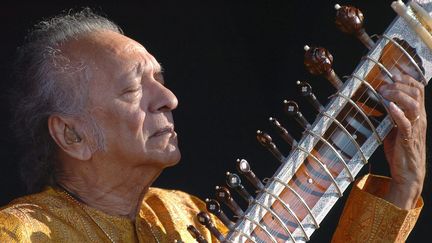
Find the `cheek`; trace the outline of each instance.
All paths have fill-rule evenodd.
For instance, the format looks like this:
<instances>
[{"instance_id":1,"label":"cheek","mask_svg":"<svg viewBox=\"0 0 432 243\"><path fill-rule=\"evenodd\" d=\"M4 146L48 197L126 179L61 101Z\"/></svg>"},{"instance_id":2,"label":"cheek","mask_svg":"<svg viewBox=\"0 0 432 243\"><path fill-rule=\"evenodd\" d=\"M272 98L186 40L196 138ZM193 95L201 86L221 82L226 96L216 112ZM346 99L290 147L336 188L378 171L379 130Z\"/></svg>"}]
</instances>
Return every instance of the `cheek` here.
<instances>
[{"instance_id":1,"label":"cheek","mask_svg":"<svg viewBox=\"0 0 432 243\"><path fill-rule=\"evenodd\" d=\"M144 125L145 121L146 115L144 112L140 111L136 111L126 115L127 121L124 123L127 125L127 129L131 132L130 133L134 134L136 138L140 138L145 139L149 136L148 132L145 129L146 126Z\"/></svg>"},{"instance_id":2,"label":"cheek","mask_svg":"<svg viewBox=\"0 0 432 243\"><path fill-rule=\"evenodd\" d=\"M104 124L104 128L105 132L111 135L111 139L115 141L121 139L122 143L126 143L132 140L141 139L146 134L143 134L143 125L146 115L139 107L133 106L125 106L122 104L114 107L116 108L109 110L102 113L102 120Z\"/></svg>"}]
</instances>

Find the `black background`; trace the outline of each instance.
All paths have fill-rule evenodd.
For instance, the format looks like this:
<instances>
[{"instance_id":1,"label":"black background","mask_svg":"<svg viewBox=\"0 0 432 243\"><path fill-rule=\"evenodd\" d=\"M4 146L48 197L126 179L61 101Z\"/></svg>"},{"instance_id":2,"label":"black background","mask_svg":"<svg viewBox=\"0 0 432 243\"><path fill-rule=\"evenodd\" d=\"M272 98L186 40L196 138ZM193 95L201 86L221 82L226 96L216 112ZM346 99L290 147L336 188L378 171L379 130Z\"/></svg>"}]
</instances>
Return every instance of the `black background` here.
<instances>
[{"instance_id":1,"label":"black background","mask_svg":"<svg viewBox=\"0 0 432 243\"><path fill-rule=\"evenodd\" d=\"M177 131L183 159L177 166L167 169L156 182L155 186L179 189L196 195L202 198L213 197L215 185L224 184L225 171L235 171L235 158L247 158L259 178L270 177L279 164L255 140L256 129L272 132L267 120L269 116L277 117L297 139L301 137L301 129L282 113L282 99L292 99L297 100L306 117L312 122L315 115L310 105L298 95L295 80L309 80L322 104L326 103L327 97L335 91L325 79L308 75L303 66L303 44L320 45L330 50L334 56L334 69L340 76L349 75L366 50L358 41L339 32L334 25L334 1L316 1L308 0L298 1L276 0L244 1L212 1L184 0L180 1L143 1L137 2L115 1L78 1L52 2L34 1L26 3L21 1L3 2L0 6L1 37L0 42L0 93L5 94L12 81L10 77L11 64L16 47L21 44L27 29L43 18L57 14L62 10L89 6L103 13L123 28L125 34L142 43L164 66L167 86L172 89L179 99L179 106L174 113ZM16 166L18 154L13 137L13 132L9 127L9 108L3 94L0 105L1 112L0 161L0 206L23 193L17 174ZM389 6L392 1L340 1L339 4L352 4L360 8L366 16L366 31L371 34L381 34L396 16ZM424 241L431 226L431 181L428 175L423 194L425 205L421 216L408 242ZM345 201L346 195L335 206L312 237L311 242L329 242ZM370 167L364 168L361 175L370 170L374 173L388 174L387 165L380 148L371 159ZM271 133L282 151L287 152L288 148L275 134ZM430 96L430 86L425 92ZM432 108L429 103L428 113Z\"/></svg>"}]
</instances>

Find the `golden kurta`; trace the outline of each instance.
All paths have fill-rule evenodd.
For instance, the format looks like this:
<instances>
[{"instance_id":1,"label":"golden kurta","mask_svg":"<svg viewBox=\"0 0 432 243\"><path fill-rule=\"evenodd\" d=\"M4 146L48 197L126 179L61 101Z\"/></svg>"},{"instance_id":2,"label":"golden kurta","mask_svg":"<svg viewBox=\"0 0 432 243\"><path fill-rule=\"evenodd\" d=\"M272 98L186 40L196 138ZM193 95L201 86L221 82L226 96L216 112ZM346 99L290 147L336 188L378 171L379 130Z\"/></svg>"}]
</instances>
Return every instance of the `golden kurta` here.
<instances>
[{"instance_id":1,"label":"golden kurta","mask_svg":"<svg viewBox=\"0 0 432 243\"><path fill-rule=\"evenodd\" d=\"M10 205L0 211L0 242L113 242L168 242L172 243L180 239L185 242L195 241L185 228L192 223L200 230L209 242L216 241L205 228L196 221L196 214L200 211L205 210L205 204L195 197L179 191L150 188L134 223L128 217L113 216L79 203L69 196L63 189L49 187L43 192L14 200ZM219 228L225 228L217 222Z\"/></svg>"},{"instance_id":2,"label":"golden kurta","mask_svg":"<svg viewBox=\"0 0 432 243\"><path fill-rule=\"evenodd\" d=\"M134 222L125 217L112 216L77 202L61 189L49 187L40 193L23 197L15 200L0 211L0 242L135 242L175 242L175 240L181 240L185 242L195 242L186 229L188 225L192 224L199 229L209 242L216 241L205 228L196 221L196 214L200 211L205 210L205 204L200 200L190 195L179 191L151 188L146 195L139 213ZM386 189L389 179L369 176L357 182L348 200L339 224L333 239L334 242L382 242L403 241L408 235L416 221L422 206L422 200L418 204L418 208L411 210L402 210L379 198ZM218 220L214 219L218 228L223 231L227 230ZM381 188L374 191L370 188Z\"/></svg>"},{"instance_id":3,"label":"golden kurta","mask_svg":"<svg viewBox=\"0 0 432 243\"><path fill-rule=\"evenodd\" d=\"M424 203L421 197L413 210L403 210L383 199L389 188L391 179L387 177L369 175L362 178L356 182L351 191L335 233L334 233L332 242L336 243L357 242L374 242L378 243L395 242L404 242L413 228L417 220Z\"/></svg>"}]
</instances>

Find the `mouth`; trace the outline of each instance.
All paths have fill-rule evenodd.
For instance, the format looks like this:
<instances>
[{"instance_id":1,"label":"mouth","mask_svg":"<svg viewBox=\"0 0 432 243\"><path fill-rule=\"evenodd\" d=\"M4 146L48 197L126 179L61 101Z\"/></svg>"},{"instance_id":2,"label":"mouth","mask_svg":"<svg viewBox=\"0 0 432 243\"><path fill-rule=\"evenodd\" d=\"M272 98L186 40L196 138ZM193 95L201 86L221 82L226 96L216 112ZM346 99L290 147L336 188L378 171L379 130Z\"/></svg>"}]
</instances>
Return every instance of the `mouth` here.
<instances>
[{"instance_id":1,"label":"mouth","mask_svg":"<svg viewBox=\"0 0 432 243\"><path fill-rule=\"evenodd\" d=\"M158 130L153 134L152 133L151 137L155 137L162 136L168 134L173 134L171 135L175 134L174 127L173 125L170 125L166 126Z\"/></svg>"}]
</instances>

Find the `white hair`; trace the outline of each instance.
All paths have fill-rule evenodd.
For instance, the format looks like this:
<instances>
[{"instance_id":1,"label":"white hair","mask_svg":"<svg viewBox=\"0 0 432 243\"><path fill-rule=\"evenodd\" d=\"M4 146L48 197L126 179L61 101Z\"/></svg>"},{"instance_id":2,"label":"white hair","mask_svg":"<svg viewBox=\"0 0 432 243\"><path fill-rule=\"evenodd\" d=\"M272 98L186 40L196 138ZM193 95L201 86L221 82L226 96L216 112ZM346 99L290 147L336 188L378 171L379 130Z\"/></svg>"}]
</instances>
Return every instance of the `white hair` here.
<instances>
[{"instance_id":1,"label":"white hair","mask_svg":"<svg viewBox=\"0 0 432 243\"><path fill-rule=\"evenodd\" d=\"M56 160L57 146L49 133L47 122L49 117L54 114L65 116L80 117L86 124L88 131L95 143L94 150L103 148L104 141L102 132L94 119L85 110L88 94L88 84L92 74L84 62L72 62L61 50L61 46L69 41L73 40L96 31L108 30L123 34L122 30L114 23L106 18L94 13L88 7L80 11L72 13L71 11L49 19L39 22L27 35L23 46L18 49L15 68L16 85L11 98L14 115L12 125L23 148L22 160L20 166L21 174L28 192L36 192L41 190L44 186L55 183L54 175Z\"/></svg>"}]
</instances>

